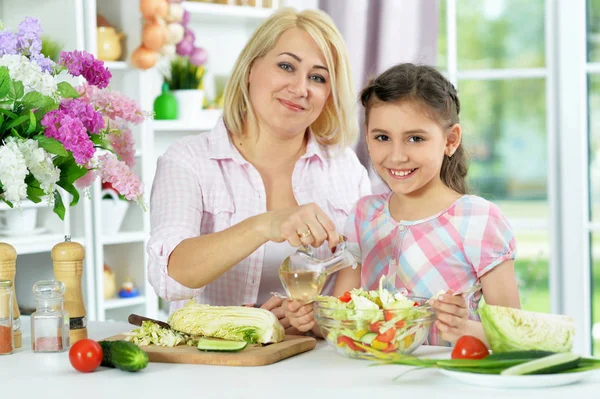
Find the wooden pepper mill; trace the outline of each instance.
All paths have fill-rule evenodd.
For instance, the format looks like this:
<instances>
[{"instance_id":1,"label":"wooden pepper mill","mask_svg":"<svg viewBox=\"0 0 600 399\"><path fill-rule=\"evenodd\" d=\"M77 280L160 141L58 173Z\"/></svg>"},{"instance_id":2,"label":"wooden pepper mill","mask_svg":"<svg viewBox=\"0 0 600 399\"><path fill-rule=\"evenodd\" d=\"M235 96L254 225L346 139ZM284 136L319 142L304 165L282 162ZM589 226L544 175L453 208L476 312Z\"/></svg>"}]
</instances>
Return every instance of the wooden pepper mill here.
<instances>
[{"instance_id":1,"label":"wooden pepper mill","mask_svg":"<svg viewBox=\"0 0 600 399\"><path fill-rule=\"evenodd\" d=\"M82 245L78 243L70 241L70 236L65 236L65 241L55 245L52 250L51 254L55 279L62 282L65 286L64 301L64 309L68 312L70 320L70 346L79 340L87 338L86 316L86 312L83 299L81 282L83 270L83 260L85 256L85 251Z\"/></svg>"},{"instance_id":2,"label":"wooden pepper mill","mask_svg":"<svg viewBox=\"0 0 600 399\"><path fill-rule=\"evenodd\" d=\"M7 243L0 242L0 279L11 280L13 288L13 327L14 347L19 349L22 345L22 333L20 327L20 314L16 298L15 285L16 263L17 253L13 246Z\"/></svg>"}]
</instances>

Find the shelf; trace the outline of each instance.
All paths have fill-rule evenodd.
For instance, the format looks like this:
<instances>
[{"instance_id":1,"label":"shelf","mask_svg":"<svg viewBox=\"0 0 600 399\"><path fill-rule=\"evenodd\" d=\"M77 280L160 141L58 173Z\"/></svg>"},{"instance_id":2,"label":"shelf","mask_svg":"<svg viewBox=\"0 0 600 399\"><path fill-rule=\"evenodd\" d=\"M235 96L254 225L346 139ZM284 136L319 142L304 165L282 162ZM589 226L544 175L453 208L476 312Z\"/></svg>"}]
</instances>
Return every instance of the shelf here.
<instances>
[{"instance_id":1,"label":"shelf","mask_svg":"<svg viewBox=\"0 0 600 399\"><path fill-rule=\"evenodd\" d=\"M109 245L129 243L142 242L146 239L146 233L142 232L120 232L112 236L102 236L102 243L105 245Z\"/></svg>"},{"instance_id":2,"label":"shelf","mask_svg":"<svg viewBox=\"0 0 600 399\"><path fill-rule=\"evenodd\" d=\"M58 233L46 233L48 234L43 234L21 237L8 237L0 236L0 241L9 243L14 247L18 255L41 253L50 252L55 245L64 241L64 234ZM84 237L74 237L71 241L77 242L85 246Z\"/></svg>"},{"instance_id":3,"label":"shelf","mask_svg":"<svg viewBox=\"0 0 600 399\"><path fill-rule=\"evenodd\" d=\"M156 132L199 132L212 130L218 121L222 114L222 110L218 109L214 110L204 110L200 112L197 119L189 120L154 120L150 122L153 130Z\"/></svg>"},{"instance_id":4,"label":"shelf","mask_svg":"<svg viewBox=\"0 0 600 399\"><path fill-rule=\"evenodd\" d=\"M267 18L276 8L262 8L247 6L241 6L205 3L186 1L181 4L190 14L190 18L195 22L214 23L212 24L223 23L259 22Z\"/></svg>"},{"instance_id":5,"label":"shelf","mask_svg":"<svg viewBox=\"0 0 600 399\"><path fill-rule=\"evenodd\" d=\"M108 67L109 71L121 70L125 70L130 69L129 65L127 62L123 61L104 61L104 67Z\"/></svg>"},{"instance_id":6,"label":"shelf","mask_svg":"<svg viewBox=\"0 0 600 399\"><path fill-rule=\"evenodd\" d=\"M27 199L21 201L20 206L22 209L35 208L44 208L53 209L53 207L52 206L48 206L47 198L43 197L41 202L37 203L33 203L33 202ZM4 202L0 202L0 211L7 210L11 210L18 209L16 205L14 203L12 208L5 203Z\"/></svg>"},{"instance_id":7,"label":"shelf","mask_svg":"<svg viewBox=\"0 0 600 399\"><path fill-rule=\"evenodd\" d=\"M105 309L115 309L143 304L145 303L146 299L144 296L139 296L132 298L118 298L110 299L105 301L103 307Z\"/></svg>"}]
</instances>

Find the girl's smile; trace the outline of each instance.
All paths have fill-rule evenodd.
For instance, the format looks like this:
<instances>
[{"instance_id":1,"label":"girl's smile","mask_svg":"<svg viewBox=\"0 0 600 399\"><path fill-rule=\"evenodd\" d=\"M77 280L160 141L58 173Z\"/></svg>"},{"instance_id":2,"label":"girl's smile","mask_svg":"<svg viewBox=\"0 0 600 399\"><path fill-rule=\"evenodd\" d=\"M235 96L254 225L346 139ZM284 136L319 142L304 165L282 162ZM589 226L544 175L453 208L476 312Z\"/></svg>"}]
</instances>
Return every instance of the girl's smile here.
<instances>
[{"instance_id":1,"label":"girl's smile","mask_svg":"<svg viewBox=\"0 0 600 399\"><path fill-rule=\"evenodd\" d=\"M411 169L387 169L392 178L401 180L403 179L407 179L413 176L417 170L419 168L413 168Z\"/></svg>"}]
</instances>

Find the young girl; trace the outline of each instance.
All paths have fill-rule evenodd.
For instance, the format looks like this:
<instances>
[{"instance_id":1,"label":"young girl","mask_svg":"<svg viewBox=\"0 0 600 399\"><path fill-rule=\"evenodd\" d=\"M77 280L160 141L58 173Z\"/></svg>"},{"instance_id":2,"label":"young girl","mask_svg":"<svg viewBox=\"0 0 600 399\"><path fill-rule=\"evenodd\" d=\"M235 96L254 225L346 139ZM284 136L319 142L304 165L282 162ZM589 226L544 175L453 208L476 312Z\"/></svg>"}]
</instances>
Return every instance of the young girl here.
<instances>
[{"instance_id":1,"label":"young girl","mask_svg":"<svg viewBox=\"0 0 600 399\"><path fill-rule=\"evenodd\" d=\"M382 275L395 279L396 288L405 290L411 295L429 298L441 291L446 291L431 302L437 313L437 320L430 336L430 344L454 343L461 335L473 335L486 342L482 327L475 312L483 294L486 303L519 308L520 304L514 268L516 242L513 232L498 207L480 197L467 194L465 178L467 171L465 156L461 144L462 132L458 117L460 105L455 87L434 68L411 64L401 64L391 68L369 83L362 91L360 98L365 110L367 143L373 167L392 191L388 194L372 195L360 199L351 212L344 233L362 263L359 283L358 274L353 283L366 289L376 289ZM288 320L301 331L312 329L317 333L311 306L290 302L286 306ZM482 289L466 299L459 294L480 283Z\"/></svg>"}]
</instances>

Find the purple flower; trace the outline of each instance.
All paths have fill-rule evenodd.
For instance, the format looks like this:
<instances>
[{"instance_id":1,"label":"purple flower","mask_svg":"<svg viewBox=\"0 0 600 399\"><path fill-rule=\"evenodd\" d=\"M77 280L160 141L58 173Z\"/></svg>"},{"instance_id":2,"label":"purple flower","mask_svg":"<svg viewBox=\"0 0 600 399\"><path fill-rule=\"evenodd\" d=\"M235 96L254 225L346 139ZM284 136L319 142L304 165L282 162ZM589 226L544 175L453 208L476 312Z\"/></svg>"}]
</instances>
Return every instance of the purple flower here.
<instances>
[{"instance_id":1,"label":"purple flower","mask_svg":"<svg viewBox=\"0 0 600 399\"><path fill-rule=\"evenodd\" d=\"M18 25L18 47L21 53L25 55L37 55L41 53L42 43L40 37L42 30L38 19L31 17L27 17Z\"/></svg>"},{"instance_id":2,"label":"purple flower","mask_svg":"<svg viewBox=\"0 0 600 399\"><path fill-rule=\"evenodd\" d=\"M42 54L36 54L38 55L34 55L30 56L30 59L34 62L38 64L41 68L43 72L50 73L52 70L55 64L51 59L47 58Z\"/></svg>"},{"instance_id":3,"label":"purple flower","mask_svg":"<svg viewBox=\"0 0 600 399\"><path fill-rule=\"evenodd\" d=\"M16 55L17 53L18 39L17 35L13 32L9 31L0 31L0 56L9 54L10 55Z\"/></svg>"},{"instance_id":4,"label":"purple flower","mask_svg":"<svg viewBox=\"0 0 600 399\"><path fill-rule=\"evenodd\" d=\"M46 128L44 133L46 137L53 138L61 142L66 150L71 151L77 164L84 165L93 157L95 150L94 145L87 133L86 129L82 122L77 118L73 117L61 109L48 112L41 120L41 124Z\"/></svg>"},{"instance_id":5,"label":"purple flower","mask_svg":"<svg viewBox=\"0 0 600 399\"><path fill-rule=\"evenodd\" d=\"M101 89L107 87L112 76L108 69L104 67L104 63L94 58L92 54L82 51L74 50L76 51L68 52L62 51L60 54L60 59L59 64L65 66L71 75L76 76L83 76L90 85L94 85Z\"/></svg>"},{"instance_id":6,"label":"purple flower","mask_svg":"<svg viewBox=\"0 0 600 399\"><path fill-rule=\"evenodd\" d=\"M102 115L94 109L94 107L83 99L79 98L75 99L66 99L61 102L60 109L73 118L79 119L85 128L92 134L97 134L105 125Z\"/></svg>"}]
</instances>

